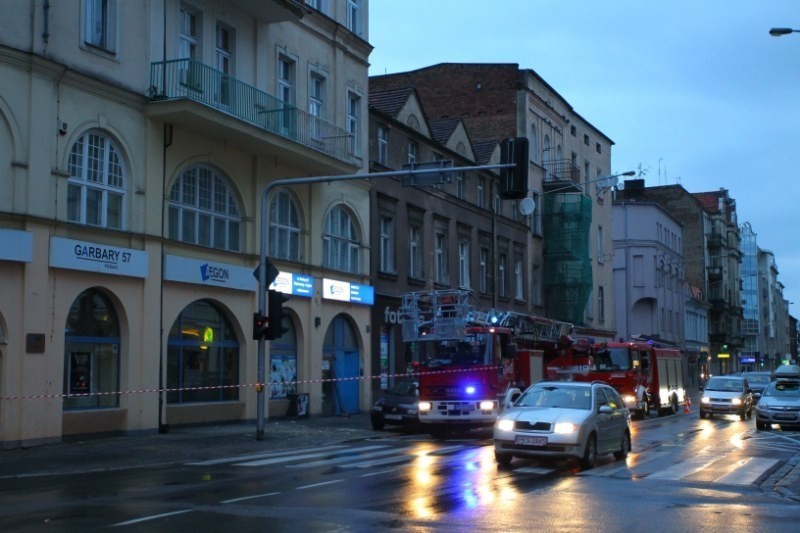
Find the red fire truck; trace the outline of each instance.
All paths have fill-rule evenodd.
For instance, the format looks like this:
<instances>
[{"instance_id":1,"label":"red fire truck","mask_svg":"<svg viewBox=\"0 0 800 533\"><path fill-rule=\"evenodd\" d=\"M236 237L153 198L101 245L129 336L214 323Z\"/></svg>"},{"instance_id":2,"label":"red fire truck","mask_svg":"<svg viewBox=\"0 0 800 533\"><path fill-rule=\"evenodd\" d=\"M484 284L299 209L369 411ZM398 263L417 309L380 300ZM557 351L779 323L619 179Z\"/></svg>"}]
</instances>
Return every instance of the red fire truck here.
<instances>
[{"instance_id":1,"label":"red fire truck","mask_svg":"<svg viewBox=\"0 0 800 533\"><path fill-rule=\"evenodd\" d=\"M581 351L577 350L568 351L546 364L548 379L570 379L578 381L600 380L608 383L617 389L632 412L642 418L647 417L654 408L659 415L677 412L681 403L685 400L683 356L679 349L650 339L636 337L627 342L610 342L593 345L590 350Z\"/></svg>"},{"instance_id":2,"label":"red fire truck","mask_svg":"<svg viewBox=\"0 0 800 533\"><path fill-rule=\"evenodd\" d=\"M404 342L408 344L419 382L419 421L428 426L431 435L440 436L451 430L463 431L492 426L498 414L502 397L510 386L524 387L543 378L543 360L547 353L553 353L562 334L568 330L569 325L535 317L508 313L489 313L476 310L470 303L471 292L464 290L440 290L408 293L404 295L401 309Z\"/></svg>"}]
</instances>

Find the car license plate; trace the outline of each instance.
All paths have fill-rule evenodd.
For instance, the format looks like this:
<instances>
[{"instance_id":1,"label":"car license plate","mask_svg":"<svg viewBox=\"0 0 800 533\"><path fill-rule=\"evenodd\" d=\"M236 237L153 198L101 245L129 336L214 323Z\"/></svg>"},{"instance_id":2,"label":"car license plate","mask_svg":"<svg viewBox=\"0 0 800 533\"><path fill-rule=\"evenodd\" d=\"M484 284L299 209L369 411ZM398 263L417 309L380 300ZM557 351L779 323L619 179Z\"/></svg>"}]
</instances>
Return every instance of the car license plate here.
<instances>
[{"instance_id":1,"label":"car license plate","mask_svg":"<svg viewBox=\"0 0 800 533\"><path fill-rule=\"evenodd\" d=\"M515 436L515 444L533 446L547 446L547 437L529 436Z\"/></svg>"},{"instance_id":2,"label":"car license plate","mask_svg":"<svg viewBox=\"0 0 800 533\"><path fill-rule=\"evenodd\" d=\"M796 418L794 414L775 414L774 417L777 420L793 420Z\"/></svg>"},{"instance_id":3,"label":"car license plate","mask_svg":"<svg viewBox=\"0 0 800 533\"><path fill-rule=\"evenodd\" d=\"M388 414L384 415L385 419L390 420L400 420L402 419L402 415L392 414Z\"/></svg>"}]
</instances>

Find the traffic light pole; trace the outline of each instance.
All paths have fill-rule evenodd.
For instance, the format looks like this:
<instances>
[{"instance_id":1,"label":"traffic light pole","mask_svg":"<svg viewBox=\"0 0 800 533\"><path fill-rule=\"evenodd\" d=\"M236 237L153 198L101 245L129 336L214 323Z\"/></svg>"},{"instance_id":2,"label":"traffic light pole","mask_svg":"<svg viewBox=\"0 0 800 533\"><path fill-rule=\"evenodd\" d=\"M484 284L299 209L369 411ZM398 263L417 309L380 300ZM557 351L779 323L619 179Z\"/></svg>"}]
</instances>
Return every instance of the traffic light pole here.
<instances>
[{"instance_id":1,"label":"traffic light pole","mask_svg":"<svg viewBox=\"0 0 800 533\"><path fill-rule=\"evenodd\" d=\"M421 169L414 169L361 174L307 177L301 178L284 178L275 180L267 184L262 194L261 205L260 261L258 269L258 313L266 316L267 304L267 260L269 227L268 210L268 203L270 194L273 189L280 186L297 185L329 182L360 180L369 180L392 177L407 177L409 186L418 185L427 185L444 182L446 175L456 172L510 168L515 167L515 163L458 167L428 167ZM257 419L256 440L264 440L266 375L266 351L265 340L262 336L257 342Z\"/></svg>"}]
</instances>

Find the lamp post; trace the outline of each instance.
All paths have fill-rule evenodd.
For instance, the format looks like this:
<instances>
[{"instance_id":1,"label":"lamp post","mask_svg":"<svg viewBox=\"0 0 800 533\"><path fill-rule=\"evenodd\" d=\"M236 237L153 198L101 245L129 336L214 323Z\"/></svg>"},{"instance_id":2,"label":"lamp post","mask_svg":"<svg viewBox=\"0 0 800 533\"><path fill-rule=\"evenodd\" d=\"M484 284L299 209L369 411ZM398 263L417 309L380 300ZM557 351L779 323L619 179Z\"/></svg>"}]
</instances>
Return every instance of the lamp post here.
<instances>
[{"instance_id":1,"label":"lamp post","mask_svg":"<svg viewBox=\"0 0 800 533\"><path fill-rule=\"evenodd\" d=\"M800 33L800 30L796 29L788 28L772 28L769 30L769 34L774 37L778 37L792 33Z\"/></svg>"}]
</instances>

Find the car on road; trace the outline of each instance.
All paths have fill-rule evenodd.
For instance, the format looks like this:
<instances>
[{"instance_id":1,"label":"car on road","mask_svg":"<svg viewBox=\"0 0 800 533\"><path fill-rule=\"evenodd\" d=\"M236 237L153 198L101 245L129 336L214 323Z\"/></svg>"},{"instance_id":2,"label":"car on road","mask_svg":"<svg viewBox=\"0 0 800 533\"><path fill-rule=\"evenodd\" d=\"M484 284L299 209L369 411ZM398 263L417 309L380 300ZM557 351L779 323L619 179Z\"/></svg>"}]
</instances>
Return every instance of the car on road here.
<instances>
[{"instance_id":1,"label":"car on road","mask_svg":"<svg viewBox=\"0 0 800 533\"><path fill-rule=\"evenodd\" d=\"M747 379L753 394L754 403L758 403L764 389L770 382L772 373L768 371L747 371L741 373L741 376Z\"/></svg>"},{"instance_id":2,"label":"car on road","mask_svg":"<svg viewBox=\"0 0 800 533\"><path fill-rule=\"evenodd\" d=\"M739 416L741 420L749 419L752 415L754 401L752 391L746 378L738 375L723 375L710 377L702 388L703 394L699 408L700 418L711 418L716 414L725 415L734 414Z\"/></svg>"},{"instance_id":3,"label":"car on road","mask_svg":"<svg viewBox=\"0 0 800 533\"><path fill-rule=\"evenodd\" d=\"M800 380L800 366L793 364L786 364L778 366L773 372L772 375L772 379L775 380L783 378L790 379L796 379Z\"/></svg>"},{"instance_id":4,"label":"car on road","mask_svg":"<svg viewBox=\"0 0 800 533\"><path fill-rule=\"evenodd\" d=\"M414 429L419 427L418 414L418 384L413 381L404 380L396 382L394 386L384 392L383 396L376 401L371 410L370 415L372 428L377 431L383 430L386 425L401 426L406 429Z\"/></svg>"},{"instance_id":5,"label":"car on road","mask_svg":"<svg viewBox=\"0 0 800 533\"><path fill-rule=\"evenodd\" d=\"M573 458L578 460L582 469L589 469L593 467L598 456L611 453L618 459L624 459L631 450L631 415L619 394L613 387L601 382L542 381L529 387L523 392L511 388L506 394L504 402L505 408L496 421L493 432L496 462L501 466L509 465L514 457L525 458Z\"/></svg>"},{"instance_id":6,"label":"car on road","mask_svg":"<svg viewBox=\"0 0 800 533\"><path fill-rule=\"evenodd\" d=\"M781 429L792 428L800 429L800 379L779 379L774 381L764 390L761 400L756 406L756 429L761 430L771 429L773 424L779 424Z\"/></svg>"}]
</instances>

